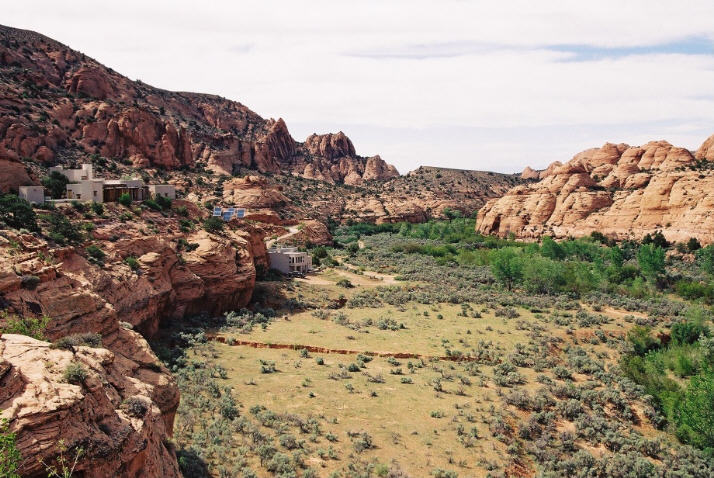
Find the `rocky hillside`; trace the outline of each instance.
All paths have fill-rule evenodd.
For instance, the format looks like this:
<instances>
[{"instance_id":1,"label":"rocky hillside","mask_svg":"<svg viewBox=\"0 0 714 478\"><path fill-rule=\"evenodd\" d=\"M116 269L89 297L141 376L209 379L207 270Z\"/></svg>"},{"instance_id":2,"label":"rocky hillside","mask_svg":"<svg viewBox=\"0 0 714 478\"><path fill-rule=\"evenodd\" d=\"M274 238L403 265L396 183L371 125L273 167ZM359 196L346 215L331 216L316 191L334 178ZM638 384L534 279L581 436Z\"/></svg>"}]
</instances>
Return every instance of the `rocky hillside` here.
<instances>
[{"instance_id":1,"label":"rocky hillside","mask_svg":"<svg viewBox=\"0 0 714 478\"><path fill-rule=\"evenodd\" d=\"M29 181L20 162L30 160L45 164L70 161L92 155L119 160L138 168L189 169L208 169L220 174L231 174L238 168L247 168L264 173L287 173L334 183L357 184L374 179L387 179L398 176L397 170L377 156L369 158L358 156L350 140L342 133L310 136L304 143L295 142L283 120L265 120L242 104L212 95L165 91L137 81L132 81L82 54L37 33L0 26L0 168L3 172L0 189L5 192Z\"/></svg>"},{"instance_id":2,"label":"rocky hillside","mask_svg":"<svg viewBox=\"0 0 714 478\"><path fill-rule=\"evenodd\" d=\"M505 235L512 233L521 238L534 238L547 234L555 237L582 236L597 231L617 239L640 238L659 229L669 241L685 241L694 236L704 243L714 242L714 194L714 136L711 136L693 153L684 148L676 147L665 141L654 141L641 146L608 143L600 148L589 149L576 155L567 164L553 163L545 171L537 172L527 168L522 176L540 180L512 188L501 198L490 200L478 213L477 229L480 233Z\"/></svg>"},{"instance_id":3,"label":"rocky hillside","mask_svg":"<svg viewBox=\"0 0 714 478\"><path fill-rule=\"evenodd\" d=\"M21 211L0 220L0 330L38 331L43 341L9 333L0 335L0 409L17 437L18 448L24 458L20 476L47 476L39 459L50 465L56 457L60 438L70 450L84 449L78 470L92 477L127 477L132 476L179 477L175 453L169 440L179 396L175 381L145 341L156 334L162 321L170 321L204 312L213 315L247 306L252 294L257 270L267 267L263 228L234 221L220 229L208 231L200 226L209 213L187 201L176 201L160 210L143 207L67 205L38 212L38 218L13 225ZM49 318L43 328L31 325L42 317Z\"/></svg>"}]
</instances>

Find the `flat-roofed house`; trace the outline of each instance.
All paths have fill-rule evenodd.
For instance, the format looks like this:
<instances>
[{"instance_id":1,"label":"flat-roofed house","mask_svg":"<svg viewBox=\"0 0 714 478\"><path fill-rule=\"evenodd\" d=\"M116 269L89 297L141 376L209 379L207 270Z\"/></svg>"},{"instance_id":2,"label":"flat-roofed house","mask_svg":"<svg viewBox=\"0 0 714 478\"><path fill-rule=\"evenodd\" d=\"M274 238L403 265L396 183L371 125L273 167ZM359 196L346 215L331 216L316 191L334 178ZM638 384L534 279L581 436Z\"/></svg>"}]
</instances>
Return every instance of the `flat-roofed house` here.
<instances>
[{"instance_id":1,"label":"flat-roofed house","mask_svg":"<svg viewBox=\"0 0 714 478\"><path fill-rule=\"evenodd\" d=\"M23 199L32 204L43 204L45 200L44 186L28 185L30 186L19 186L19 197Z\"/></svg>"},{"instance_id":2,"label":"flat-roofed house","mask_svg":"<svg viewBox=\"0 0 714 478\"><path fill-rule=\"evenodd\" d=\"M53 172L58 172L66 177L71 182L77 182L94 179L93 172L93 164L82 164L80 169L65 169L62 165L49 168L50 175Z\"/></svg>"},{"instance_id":3,"label":"flat-roofed house","mask_svg":"<svg viewBox=\"0 0 714 478\"><path fill-rule=\"evenodd\" d=\"M150 196L153 197L162 196L172 200L176 198L175 186L170 184L155 184L148 186Z\"/></svg>"},{"instance_id":4,"label":"flat-roofed house","mask_svg":"<svg viewBox=\"0 0 714 478\"><path fill-rule=\"evenodd\" d=\"M115 180L105 180L103 186L103 198L104 202L116 202L122 194L127 194L131 197L132 201L143 201L149 198L149 187L140 179L119 179Z\"/></svg>"},{"instance_id":5,"label":"flat-roofed house","mask_svg":"<svg viewBox=\"0 0 714 478\"><path fill-rule=\"evenodd\" d=\"M102 179L89 179L79 181L79 182L67 184L66 188L67 194L67 199L81 201L91 201L100 203L105 201L103 192L104 180Z\"/></svg>"},{"instance_id":6,"label":"flat-roofed house","mask_svg":"<svg viewBox=\"0 0 714 478\"><path fill-rule=\"evenodd\" d=\"M308 273L312 268L312 257L306 252L298 251L296 247L276 247L268 250L270 262L270 267L279 271L285 274L295 272Z\"/></svg>"}]
</instances>

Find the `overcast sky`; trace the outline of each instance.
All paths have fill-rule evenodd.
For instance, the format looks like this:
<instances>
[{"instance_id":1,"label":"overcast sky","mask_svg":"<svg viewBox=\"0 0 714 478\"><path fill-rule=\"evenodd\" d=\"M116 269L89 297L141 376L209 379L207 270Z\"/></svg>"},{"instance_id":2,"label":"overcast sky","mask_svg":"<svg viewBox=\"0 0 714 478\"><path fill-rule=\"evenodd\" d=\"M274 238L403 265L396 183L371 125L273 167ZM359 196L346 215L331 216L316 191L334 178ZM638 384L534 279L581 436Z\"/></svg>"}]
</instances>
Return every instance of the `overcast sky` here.
<instances>
[{"instance_id":1,"label":"overcast sky","mask_svg":"<svg viewBox=\"0 0 714 478\"><path fill-rule=\"evenodd\" d=\"M293 137L301 141L312 132L345 131L361 155L379 154L403 173L422 165L515 172L527 165L541 168L555 160L568 161L577 151L609 141L641 144L654 138L695 149L714 131L714 0L483 1L445 0L369 1L150 1L21 1L2 6L1 24L34 30L61 41L125 75L165 89L213 93L242 102L264 117L284 118Z\"/></svg>"}]
</instances>

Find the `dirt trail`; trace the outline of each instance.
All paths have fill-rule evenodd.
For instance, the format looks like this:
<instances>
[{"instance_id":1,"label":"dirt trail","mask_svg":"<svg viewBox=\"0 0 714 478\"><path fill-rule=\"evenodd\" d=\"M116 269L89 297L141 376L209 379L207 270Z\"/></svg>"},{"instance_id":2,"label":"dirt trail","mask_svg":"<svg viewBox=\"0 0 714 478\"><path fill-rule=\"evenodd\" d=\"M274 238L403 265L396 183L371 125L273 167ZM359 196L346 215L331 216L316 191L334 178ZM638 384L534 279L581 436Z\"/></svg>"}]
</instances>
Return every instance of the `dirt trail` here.
<instances>
[{"instance_id":1,"label":"dirt trail","mask_svg":"<svg viewBox=\"0 0 714 478\"><path fill-rule=\"evenodd\" d=\"M267 240L265 244L267 249L270 249L275 243L279 241L290 237L294 235L300 231L297 227L292 226L287 228L289 232L275 239L273 239Z\"/></svg>"},{"instance_id":2,"label":"dirt trail","mask_svg":"<svg viewBox=\"0 0 714 478\"><path fill-rule=\"evenodd\" d=\"M297 350L305 349L310 352L316 353L331 354L354 355L361 354L369 356L382 357L390 357L404 359L409 359L440 360L460 362L469 362L479 360L475 357L465 356L433 356L404 352L384 352L362 351L328 348L308 345L292 344L280 344L241 340L236 339L229 345L236 346L248 346L254 348ZM207 335L207 339L221 343L228 344L226 336Z\"/></svg>"}]
</instances>

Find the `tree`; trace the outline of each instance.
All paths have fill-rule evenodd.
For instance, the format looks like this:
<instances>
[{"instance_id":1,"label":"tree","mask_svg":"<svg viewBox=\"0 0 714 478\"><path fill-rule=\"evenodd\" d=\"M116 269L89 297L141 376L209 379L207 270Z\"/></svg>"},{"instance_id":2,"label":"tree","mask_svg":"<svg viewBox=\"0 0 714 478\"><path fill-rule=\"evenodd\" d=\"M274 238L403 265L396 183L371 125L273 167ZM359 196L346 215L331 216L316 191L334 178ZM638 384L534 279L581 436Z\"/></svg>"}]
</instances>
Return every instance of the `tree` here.
<instances>
[{"instance_id":1,"label":"tree","mask_svg":"<svg viewBox=\"0 0 714 478\"><path fill-rule=\"evenodd\" d=\"M53 199L57 199L61 198L65 195L66 191L66 187L69 183L69 179L64 175L57 171L53 171L50 175L42 179L42 185L49 191L50 195Z\"/></svg>"},{"instance_id":2,"label":"tree","mask_svg":"<svg viewBox=\"0 0 714 478\"><path fill-rule=\"evenodd\" d=\"M528 258L528 260L522 261L522 271L525 288L530 292L546 294L557 294L566 284L566 279L565 268L562 262L557 261L544 257L540 257L536 255Z\"/></svg>"},{"instance_id":3,"label":"tree","mask_svg":"<svg viewBox=\"0 0 714 478\"><path fill-rule=\"evenodd\" d=\"M697 258L701 269L709 274L714 275L714 245L709 245L703 248L702 248L697 251Z\"/></svg>"},{"instance_id":4,"label":"tree","mask_svg":"<svg viewBox=\"0 0 714 478\"><path fill-rule=\"evenodd\" d=\"M16 447L16 435L8 430L8 421L4 418L0 420L0 477L5 478L19 478L17 471L22 457Z\"/></svg>"},{"instance_id":5,"label":"tree","mask_svg":"<svg viewBox=\"0 0 714 478\"><path fill-rule=\"evenodd\" d=\"M690 252L694 252L700 249L701 249L701 245L697 238L693 237L688 240L687 245L687 250Z\"/></svg>"},{"instance_id":6,"label":"tree","mask_svg":"<svg viewBox=\"0 0 714 478\"><path fill-rule=\"evenodd\" d=\"M523 262L519 254L515 248L508 247L494 250L489 253L489 259L491 271L497 281L506 286L509 291L512 290L513 284L521 281L523 277Z\"/></svg>"},{"instance_id":7,"label":"tree","mask_svg":"<svg viewBox=\"0 0 714 478\"><path fill-rule=\"evenodd\" d=\"M13 194L8 194L0 197L0 221L9 227L17 229L23 228L36 232L40 231L37 221L36 215L30 204L26 201Z\"/></svg>"},{"instance_id":8,"label":"tree","mask_svg":"<svg viewBox=\"0 0 714 478\"><path fill-rule=\"evenodd\" d=\"M543 236L541 243L541 255L548 258L556 260L560 260L565 259L566 253L562 246L548 236Z\"/></svg>"},{"instance_id":9,"label":"tree","mask_svg":"<svg viewBox=\"0 0 714 478\"><path fill-rule=\"evenodd\" d=\"M49 237L56 242L60 244L64 244L67 242L77 242L82 239L82 235L78 228L73 224L61 213L54 213L46 218L50 224L50 232Z\"/></svg>"},{"instance_id":10,"label":"tree","mask_svg":"<svg viewBox=\"0 0 714 478\"><path fill-rule=\"evenodd\" d=\"M707 368L691 379L686 391L675 410L675 416L680 429L690 442L696 446L703 448L709 448L714 447L714 405L714 370Z\"/></svg>"},{"instance_id":11,"label":"tree","mask_svg":"<svg viewBox=\"0 0 714 478\"><path fill-rule=\"evenodd\" d=\"M643 275L649 280L653 280L660 274L664 272L665 266L665 253L662 247L651 244L647 244L640 247L637 256L638 262Z\"/></svg>"}]
</instances>

